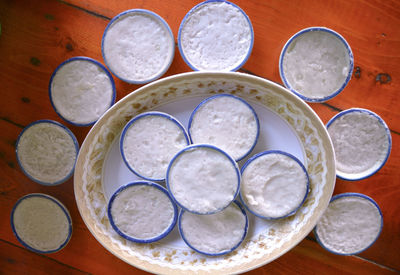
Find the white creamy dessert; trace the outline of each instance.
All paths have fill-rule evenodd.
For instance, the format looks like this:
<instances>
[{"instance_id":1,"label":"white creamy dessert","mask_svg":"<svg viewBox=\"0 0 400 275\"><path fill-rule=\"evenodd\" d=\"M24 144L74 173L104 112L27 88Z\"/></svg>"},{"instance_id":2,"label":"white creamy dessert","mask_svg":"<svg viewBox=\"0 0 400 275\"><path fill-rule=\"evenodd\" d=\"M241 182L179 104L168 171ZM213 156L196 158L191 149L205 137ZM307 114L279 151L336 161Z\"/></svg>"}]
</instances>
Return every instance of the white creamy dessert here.
<instances>
[{"instance_id":1,"label":"white creamy dessert","mask_svg":"<svg viewBox=\"0 0 400 275\"><path fill-rule=\"evenodd\" d=\"M340 178L350 180L357 180L370 176L379 170L387 160L391 149L391 137L389 129L383 120L377 114L365 109L353 108L341 112L331 119L327 125L328 132L332 140L335 151L336 161L336 166L337 174Z\"/></svg>"},{"instance_id":2,"label":"white creamy dessert","mask_svg":"<svg viewBox=\"0 0 400 275\"><path fill-rule=\"evenodd\" d=\"M235 198L239 190L240 182L240 173L236 163L229 155L214 146L208 145L191 145L179 152L173 159L168 167L166 181L167 187L174 200L183 208L188 211L199 214L207 214L214 213L223 209L229 205Z\"/></svg>"},{"instance_id":3,"label":"white creamy dessert","mask_svg":"<svg viewBox=\"0 0 400 275\"><path fill-rule=\"evenodd\" d=\"M175 154L189 144L189 138L183 126L173 117L165 113L159 112L146 112L134 117L125 127L122 133L120 143L122 156L127 165L135 174L146 179L160 181L165 179L166 171L171 160Z\"/></svg>"},{"instance_id":4,"label":"white creamy dessert","mask_svg":"<svg viewBox=\"0 0 400 275\"><path fill-rule=\"evenodd\" d=\"M54 121L48 120L39 120L28 125L21 133L17 141L16 148L17 159L23 171L28 177L36 182L46 185L54 185L62 183L72 175L74 168L78 152L78 143L73 133L64 126Z\"/></svg>"},{"instance_id":5,"label":"white creamy dessert","mask_svg":"<svg viewBox=\"0 0 400 275\"><path fill-rule=\"evenodd\" d=\"M108 207L108 215L112 226L120 235L129 240L136 242L154 242L166 236L173 228L177 219L177 208L170 198L166 189L159 185L151 182L134 182L118 189L111 198Z\"/></svg>"},{"instance_id":6,"label":"white creamy dessert","mask_svg":"<svg viewBox=\"0 0 400 275\"><path fill-rule=\"evenodd\" d=\"M252 49L254 37L252 26L250 21L246 14L237 6L227 1L207 1L197 5L186 15L181 24L178 35L178 45L182 56L187 64L194 70L205 70L234 71L238 69L247 61Z\"/></svg>"},{"instance_id":7,"label":"white creamy dessert","mask_svg":"<svg viewBox=\"0 0 400 275\"><path fill-rule=\"evenodd\" d=\"M173 34L167 23L158 15L150 11L139 9L135 9L126 11L114 17L108 25L104 33L102 41L102 51L103 57L108 68L119 78L124 81L137 84L149 82L158 78L166 72L170 65L174 56L175 44Z\"/></svg>"},{"instance_id":8,"label":"white creamy dessert","mask_svg":"<svg viewBox=\"0 0 400 275\"><path fill-rule=\"evenodd\" d=\"M305 168L295 157L287 153L279 151L266 151L256 155L247 161L242 169L242 177L240 193L241 198L248 210L257 216L268 219L274 219L286 217L295 213L298 208L302 205L308 193L309 179Z\"/></svg>"},{"instance_id":9,"label":"white creamy dessert","mask_svg":"<svg viewBox=\"0 0 400 275\"><path fill-rule=\"evenodd\" d=\"M63 248L68 242L72 233L72 223L71 218L66 208L59 201L52 197L44 194L29 194L18 200L12 211L11 218L12 229L17 238L23 245L32 250L39 253L50 253L55 252Z\"/></svg>"},{"instance_id":10,"label":"white creamy dessert","mask_svg":"<svg viewBox=\"0 0 400 275\"><path fill-rule=\"evenodd\" d=\"M80 126L84 126L91 125L99 119L115 101L115 86L112 77L105 67L95 60L85 57L76 57L67 60L61 64L54 72L51 78L49 86L49 93L52 104L58 114L65 120L73 124Z\"/></svg>"},{"instance_id":11,"label":"white creamy dessert","mask_svg":"<svg viewBox=\"0 0 400 275\"><path fill-rule=\"evenodd\" d=\"M259 134L259 121L256 113L252 107L244 100L235 96L226 94L222 94L208 98L199 104L190 117L188 132L193 143L204 143L211 144L220 148L226 152L237 161L242 159L251 152L257 141Z\"/></svg>"},{"instance_id":12,"label":"white creamy dessert","mask_svg":"<svg viewBox=\"0 0 400 275\"><path fill-rule=\"evenodd\" d=\"M232 203L226 208L218 213L207 215L198 215L186 211L182 211L179 218L179 227L180 233L185 243L197 252L213 256L222 255L231 252L239 246L245 237L248 229L248 223L247 216L244 210L240 208L237 203Z\"/></svg>"},{"instance_id":13,"label":"white creamy dessert","mask_svg":"<svg viewBox=\"0 0 400 275\"><path fill-rule=\"evenodd\" d=\"M330 29L319 27L304 29L293 36L285 45L280 58L280 73L285 86L307 101L313 101L318 102L325 101L335 96L345 87L351 76L353 68L353 56L349 46L342 36Z\"/></svg>"},{"instance_id":14,"label":"white creamy dessert","mask_svg":"<svg viewBox=\"0 0 400 275\"><path fill-rule=\"evenodd\" d=\"M363 251L372 245L378 237L382 229L383 221L381 212L377 204L370 198L364 195L355 193L344 193L333 197L328 207L318 222L314 231L320 244L328 250L334 253L348 255L357 254Z\"/></svg>"}]
</instances>

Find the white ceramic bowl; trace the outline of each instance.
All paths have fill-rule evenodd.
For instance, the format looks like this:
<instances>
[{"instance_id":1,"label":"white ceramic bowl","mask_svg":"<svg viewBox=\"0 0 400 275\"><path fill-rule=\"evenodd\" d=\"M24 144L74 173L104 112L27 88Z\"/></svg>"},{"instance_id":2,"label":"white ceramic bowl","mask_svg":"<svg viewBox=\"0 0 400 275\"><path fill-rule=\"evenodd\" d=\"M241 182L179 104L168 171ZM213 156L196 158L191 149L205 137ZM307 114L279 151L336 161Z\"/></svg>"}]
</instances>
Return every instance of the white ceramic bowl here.
<instances>
[{"instance_id":1,"label":"white ceramic bowl","mask_svg":"<svg viewBox=\"0 0 400 275\"><path fill-rule=\"evenodd\" d=\"M51 76L48 89L51 103L55 111L61 118L67 122L77 126L89 126L95 123L115 102L116 92L114 81L111 75L103 65L90 57L77 56L64 61L57 67Z\"/></svg>"},{"instance_id":2,"label":"white ceramic bowl","mask_svg":"<svg viewBox=\"0 0 400 275\"><path fill-rule=\"evenodd\" d=\"M11 215L11 225L13 233L22 245L32 251L38 253L52 253L57 252L64 248L70 240L72 233L72 220L66 207L59 201L53 197L45 194L37 193L33 193L24 196L17 201L12 210Z\"/></svg>"},{"instance_id":3,"label":"white ceramic bowl","mask_svg":"<svg viewBox=\"0 0 400 275\"><path fill-rule=\"evenodd\" d=\"M142 9L131 9L123 12L114 17L107 26L104 32L102 39L101 47L103 58L107 66L113 74L123 81L134 84L141 84L153 81L159 78L167 71L171 64L174 56L175 48L175 44L174 37L170 28L166 21L154 12Z\"/></svg>"},{"instance_id":4,"label":"white ceramic bowl","mask_svg":"<svg viewBox=\"0 0 400 275\"><path fill-rule=\"evenodd\" d=\"M330 29L323 27L311 27L302 30L291 37L284 46L280 55L279 64L279 70L282 81L287 88L304 100L310 102L324 102L338 95L346 86L351 78L354 64L353 55L350 47L346 40L338 33Z\"/></svg>"},{"instance_id":5,"label":"white ceramic bowl","mask_svg":"<svg viewBox=\"0 0 400 275\"><path fill-rule=\"evenodd\" d=\"M79 151L79 145L77 140L73 133L65 126L55 121L49 120L38 120L25 127L19 135L16 144L16 154L17 160L21 169L28 178L42 185L57 185L63 183L71 177L74 171L76 159Z\"/></svg>"},{"instance_id":6,"label":"white ceramic bowl","mask_svg":"<svg viewBox=\"0 0 400 275\"><path fill-rule=\"evenodd\" d=\"M197 5L190 10L183 19L180 26L178 34L178 47L182 57L186 63L191 69L196 70L227 71L235 71L242 67L249 57L251 53L254 41L254 32L249 18L241 8L231 2L218 0L208 0Z\"/></svg>"},{"instance_id":7,"label":"white ceramic bowl","mask_svg":"<svg viewBox=\"0 0 400 275\"><path fill-rule=\"evenodd\" d=\"M353 108L343 111L334 116L326 125L329 134L332 140L335 151L336 159L336 169L337 177L346 180L352 181L365 179L373 175L381 169L387 161L390 154L392 141L390 131L385 122L375 113L369 110L360 108Z\"/></svg>"}]
</instances>

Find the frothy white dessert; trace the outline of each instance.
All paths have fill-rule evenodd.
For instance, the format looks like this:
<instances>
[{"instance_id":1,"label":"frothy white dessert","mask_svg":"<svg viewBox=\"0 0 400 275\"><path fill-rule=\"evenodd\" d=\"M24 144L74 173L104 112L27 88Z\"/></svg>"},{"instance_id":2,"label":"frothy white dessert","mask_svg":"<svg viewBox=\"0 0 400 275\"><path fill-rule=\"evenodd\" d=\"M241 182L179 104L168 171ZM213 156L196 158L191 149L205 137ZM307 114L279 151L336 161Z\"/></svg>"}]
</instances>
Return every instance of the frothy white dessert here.
<instances>
[{"instance_id":1,"label":"frothy white dessert","mask_svg":"<svg viewBox=\"0 0 400 275\"><path fill-rule=\"evenodd\" d=\"M162 20L159 16L149 11L137 10L132 10L116 17L107 28L104 34L102 43L103 51L103 57L107 65L115 75L125 81L135 83L142 83L147 82L159 77L168 69L173 58L175 43L172 33L166 22Z\"/></svg>"},{"instance_id":2,"label":"frothy white dessert","mask_svg":"<svg viewBox=\"0 0 400 275\"><path fill-rule=\"evenodd\" d=\"M241 197L248 208L254 213L261 217L270 218L278 218L286 216L293 213L301 204L304 200L308 192L308 178L306 173L297 161L287 155L279 153L265 153L251 160L245 164L245 168L242 172L241 193Z\"/></svg>"},{"instance_id":3,"label":"frothy white dessert","mask_svg":"<svg viewBox=\"0 0 400 275\"><path fill-rule=\"evenodd\" d=\"M190 246L200 252L208 254L224 254L229 252L241 243L245 236L247 229L247 219L245 215L234 202L225 209L217 213L208 215L198 215L188 212L183 212L180 218L180 229L184 239Z\"/></svg>"},{"instance_id":4,"label":"frothy white dessert","mask_svg":"<svg viewBox=\"0 0 400 275\"><path fill-rule=\"evenodd\" d=\"M236 162L227 155L218 150L211 147L195 145L184 149L173 160L170 165L167 175L167 183L169 191L178 203L189 211L203 214L217 212L230 204L234 200L240 184L240 176Z\"/></svg>"},{"instance_id":5,"label":"frothy white dessert","mask_svg":"<svg viewBox=\"0 0 400 275\"><path fill-rule=\"evenodd\" d=\"M217 1L213 2L212 1L200 5L189 12L182 23L180 29L179 43L181 52L186 60L197 70L209 70L230 71L238 68L247 58L252 46L253 33L251 24L246 15L238 8L229 3Z\"/></svg>"},{"instance_id":6,"label":"frothy white dessert","mask_svg":"<svg viewBox=\"0 0 400 275\"><path fill-rule=\"evenodd\" d=\"M333 252L343 254L353 254L358 253L367 248L374 242L380 233L382 222L382 217L376 205L369 200L359 196L343 196L332 201L317 224L316 233L322 245Z\"/></svg>"},{"instance_id":7,"label":"frothy white dessert","mask_svg":"<svg viewBox=\"0 0 400 275\"><path fill-rule=\"evenodd\" d=\"M259 124L257 116L254 110L247 104L238 98L228 95L219 95L207 99L201 103L192 115L189 127L189 132L191 139L194 144L199 143L204 143L211 144L220 148L226 152L236 160L240 160L250 152L257 140L259 132Z\"/></svg>"},{"instance_id":8,"label":"frothy white dessert","mask_svg":"<svg viewBox=\"0 0 400 275\"><path fill-rule=\"evenodd\" d=\"M299 35L292 40L283 55L281 76L283 74L290 87L303 96L310 99L322 99L330 96L337 92L344 84L352 68L349 51L344 42L335 35L329 32L321 30L307 31Z\"/></svg>"},{"instance_id":9,"label":"frothy white dessert","mask_svg":"<svg viewBox=\"0 0 400 275\"><path fill-rule=\"evenodd\" d=\"M70 236L71 225L67 215L60 206L48 196L40 194L31 194L21 200L14 209L12 219L14 229L18 237L26 244L39 252L52 252L61 248L66 244Z\"/></svg>"},{"instance_id":10,"label":"frothy white dessert","mask_svg":"<svg viewBox=\"0 0 400 275\"><path fill-rule=\"evenodd\" d=\"M112 104L114 97L114 89L112 83L112 79L103 68L91 61L80 59L75 59L64 64L56 71L51 83L51 100L56 110L64 119L77 124L89 124L97 121Z\"/></svg>"},{"instance_id":11,"label":"frothy white dessert","mask_svg":"<svg viewBox=\"0 0 400 275\"><path fill-rule=\"evenodd\" d=\"M77 155L77 150L74 140L67 130L60 125L45 121L35 123L24 130L19 138L17 146L17 157L22 168L30 177L42 183L49 185L59 183L67 178L71 174L74 167Z\"/></svg>"}]
</instances>

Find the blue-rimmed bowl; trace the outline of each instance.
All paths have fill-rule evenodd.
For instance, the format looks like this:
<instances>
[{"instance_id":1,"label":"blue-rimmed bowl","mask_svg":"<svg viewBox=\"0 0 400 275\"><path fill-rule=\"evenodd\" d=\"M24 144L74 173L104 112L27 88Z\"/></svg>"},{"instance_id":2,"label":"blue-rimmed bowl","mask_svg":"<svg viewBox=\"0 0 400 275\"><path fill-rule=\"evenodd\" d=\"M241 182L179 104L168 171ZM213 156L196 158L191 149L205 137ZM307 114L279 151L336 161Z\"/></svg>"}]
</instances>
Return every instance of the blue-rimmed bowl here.
<instances>
[{"instance_id":1,"label":"blue-rimmed bowl","mask_svg":"<svg viewBox=\"0 0 400 275\"><path fill-rule=\"evenodd\" d=\"M284 46L281 52L279 60L279 68L280 76L285 86L291 91L298 96L304 100L308 102L324 102L331 99L339 94L346 86L350 80L352 75L354 64L354 59L352 51L349 45L345 39L340 34L333 30L325 27L311 27L302 30L298 32L289 39ZM346 59L348 59L348 63L346 69L348 66L348 71L345 77L341 83L338 83L338 88L332 90L329 94L310 96L305 95L306 92L296 89L294 83L291 83L288 79L287 73L284 67L285 59L287 52L291 50L291 48L295 46L297 41L303 37L312 32L320 32L325 34L330 35L337 39L344 48L346 53ZM317 49L311 48L309 50L310 54ZM303 67L296 69L302 73ZM313 66L319 65L321 64L313 64Z\"/></svg>"},{"instance_id":2,"label":"blue-rimmed bowl","mask_svg":"<svg viewBox=\"0 0 400 275\"><path fill-rule=\"evenodd\" d=\"M325 249L330 252L339 255L353 255L361 253L372 246L378 238L383 228L383 215L377 203L371 197L358 193L342 193L332 197L330 203L322 216L313 231L319 244ZM338 242L337 238L335 243L328 243L323 232L322 231L324 227L330 227L338 224L341 225L335 228L339 234L344 234L347 229L347 233L353 233L365 235L364 228L371 228L370 222L374 222L375 231L367 242L362 244L358 244L359 248L355 250L347 247L347 251L340 251L339 248L335 248L332 246L342 245L343 241ZM348 211L354 210L354 204L348 203L347 207L332 206L337 202L347 198L352 198L365 201L376 211L375 221L371 221L371 217L367 217L361 214L350 216L352 225L348 221L347 223L341 215L349 215ZM326 222L326 216L332 208L339 212L337 216ZM355 236L349 241L355 242L359 242L359 238ZM365 211L366 207L364 204L363 208ZM347 237L341 237L342 240Z\"/></svg>"},{"instance_id":3,"label":"blue-rimmed bowl","mask_svg":"<svg viewBox=\"0 0 400 275\"><path fill-rule=\"evenodd\" d=\"M219 256L227 254L233 251L241 245L247 234L248 228L248 223L249 225L248 218L246 212L242 206L237 201L233 201L230 206L237 207L244 216L245 220L244 228L239 229L243 229L243 233L239 241L234 244L231 248L221 251L216 251L212 252L203 250L192 243L187 239L189 239L182 226L182 220L185 215L193 215L198 216L199 219L205 219L203 225L210 225L209 221L213 219L213 218L219 220L223 219L224 209L220 212L214 214L206 215L197 215L181 209L178 220L178 228L181 236L184 241L190 248L199 253L209 256ZM212 233L221 228L210 228L208 233ZM225 236L231 234L233 231L226 231L228 232L223 232ZM216 235L215 238L219 238Z\"/></svg>"},{"instance_id":4,"label":"blue-rimmed bowl","mask_svg":"<svg viewBox=\"0 0 400 275\"><path fill-rule=\"evenodd\" d=\"M183 149L176 154L171 161L168 167L166 177L166 186L173 199L177 204L180 207L186 211L196 214L204 215L213 214L223 210L236 198L239 192L241 178L238 166L234 159L221 149L212 145L206 144L194 144L196 145L191 145ZM222 202L218 202L218 205L213 204L212 200L207 201L207 209L202 209L204 205L196 207L192 203L194 199L198 202L204 203L204 199L209 198L211 195L216 193L221 194L221 190L218 192L206 184L208 186L198 186L198 178L202 176L208 176L210 175L205 175L203 170L204 166L199 169L192 178L186 178L187 182L184 184L190 187L191 190L198 190L195 198L187 197L187 194L177 196L176 191L173 187L174 183L171 178L172 171L178 160L186 154L198 150L210 150L222 156L227 162L231 164L233 168L232 172L234 175L235 180L232 184L234 187L234 191L231 195L228 191L226 195L232 198L227 199ZM210 167L209 160L203 157L201 161ZM219 167L213 167L217 170L214 170L215 173L220 173L221 171ZM189 168L191 163L187 163L185 166ZM203 175L199 174L203 171ZM203 194L197 193L201 191Z\"/></svg>"},{"instance_id":5,"label":"blue-rimmed bowl","mask_svg":"<svg viewBox=\"0 0 400 275\"><path fill-rule=\"evenodd\" d=\"M159 78L167 71L171 64L174 57L175 49L175 42L173 34L167 22L157 14L151 11L143 9L131 9L120 13L111 20L103 33L101 45L101 50L104 61L106 65L114 75L123 81L133 84L142 84L150 82ZM152 41L150 39L154 38L154 34L149 33L157 28L153 26L147 26L151 29L146 29L145 27L132 25L131 30L135 33L128 33L133 37L113 37L110 41L125 43L124 40L131 39L136 41L136 45L142 45L145 43L154 42L152 44L137 50L137 46L129 48L129 52L127 49L118 51L119 57L110 57L106 48L109 48L108 32L117 24L130 16L143 16L151 20L163 29L166 41L159 39ZM135 74L130 74L123 72L124 68L118 68L118 66L114 65L115 59L120 62L127 60L127 54L136 58L136 59L129 62L131 64L139 62L138 66L147 66L151 63L163 63L157 70L149 75L139 77L135 71ZM151 60L151 57L155 55L159 51L162 44L170 46L162 53L167 55L163 60ZM144 54L151 55L142 60ZM126 71L132 71L132 68L126 68ZM114 44L113 49L117 48Z\"/></svg>"},{"instance_id":6,"label":"blue-rimmed bowl","mask_svg":"<svg viewBox=\"0 0 400 275\"><path fill-rule=\"evenodd\" d=\"M249 155L256 145L259 136L260 130L260 125L259 120L257 114L251 105L246 101L239 97L229 94L217 94L219 95L212 96L202 101L194 110L190 116L188 126L188 132L190 139L192 143L206 143L211 144L218 147L222 149L233 157L237 162ZM227 140L223 144L219 144L214 141L210 140L200 140L198 141L193 139L193 130L192 128L196 115L201 109L212 101L224 97L231 98L238 101L239 104L244 104L251 112L253 114L257 129L256 130L256 134L252 143L248 150L241 155L237 156L232 152L231 152L224 147L228 141L232 139L232 136L235 130L236 129L231 129L230 133L223 137ZM226 119L230 121L232 119L228 117Z\"/></svg>"},{"instance_id":7,"label":"blue-rimmed bowl","mask_svg":"<svg viewBox=\"0 0 400 275\"><path fill-rule=\"evenodd\" d=\"M178 47L181 55L186 64L194 71L202 70L219 71L235 71L241 68L247 61L251 54L254 42L254 34L252 25L250 19L242 9L233 3L223 0L209 0L198 4L191 9L185 16L182 21L178 33ZM183 39L186 24L190 21L193 16L202 10L206 6L214 5L217 4L227 4L242 16L242 21L246 23L248 27L249 39L248 47L241 52L239 57L235 57L235 61L230 63L226 66L214 68L209 66L205 66L201 64L206 58L215 62L216 60L209 56L203 57L203 60L194 60L190 53L188 53L185 45ZM237 26L230 26L232 27L223 29L224 26L220 26L222 32L218 33L214 33L210 38L207 33L205 34L205 30L209 31L214 29L218 26L213 26L214 22L226 13L223 10L214 17L206 22L203 22L209 15L202 16L201 25L200 23L196 24L200 29L194 36L200 39L206 40L203 44L207 49L209 53L214 53L219 51L224 52L231 44L236 46L244 42L234 39L236 33L229 34L230 31L237 30ZM224 43L218 43L222 36L226 36L227 41ZM221 56L226 59L219 63L229 63L225 60L230 56ZM200 49L195 52L199 53ZM236 36L242 36L240 34Z\"/></svg>"},{"instance_id":8,"label":"blue-rimmed bowl","mask_svg":"<svg viewBox=\"0 0 400 275\"><path fill-rule=\"evenodd\" d=\"M301 161L291 154L283 151L277 150L267 150L269 151L264 151L257 154L248 159L241 169L242 179L241 186L241 190L239 194L241 201L248 211L254 215L260 218L268 220L273 220L285 218L294 215L303 204L305 201L309 192L310 181L308 173ZM267 216L260 213L249 205L244 197L242 189L245 183L243 175L246 169L255 161L261 157L272 154L281 155L287 157L295 162L300 168L304 173L306 177L306 185L305 192L298 204L289 212L279 216ZM282 176L286 176L283 173Z\"/></svg>"},{"instance_id":9,"label":"blue-rimmed bowl","mask_svg":"<svg viewBox=\"0 0 400 275\"><path fill-rule=\"evenodd\" d=\"M31 193L20 198L13 207L10 219L12 230L19 242L25 247L33 252L47 254L57 252L64 248L69 241L72 235L72 220L68 210L63 204L52 196L40 193ZM44 239L36 241L43 241L52 242L51 238L60 234L60 232L55 232L52 234L54 230L59 227L59 223L55 224L54 219L50 218L48 213L44 213L50 209L48 207L44 208L40 206L24 208L20 209L21 205L26 203L29 199L39 199L48 200L61 210L62 215L64 215L66 228L63 229L66 231L61 233L65 233L65 238L56 243L54 248L45 249L42 247L35 246L31 241L27 239L30 236L26 236L26 232L24 233L15 220L19 215L23 215L23 222L29 223L29 227L38 227L43 228L43 225L47 223L50 227L45 229L47 233ZM43 220L44 215L50 219ZM30 213L26 213L27 210ZM52 214L56 216L56 213ZM49 222L54 224L48 224ZM41 237L43 237L43 233Z\"/></svg>"},{"instance_id":10,"label":"blue-rimmed bowl","mask_svg":"<svg viewBox=\"0 0 400 275\"><path fill-rule=\"evenodd\" d=\"M35 182L40 184L45 185L51 186L60 184L66 181L73 175L75 164L79 151L79 145L77 140L74 134L65 126L55 121L51 120L40 120L33 122L26 126L19 135L16 142L16 157L19 165L24 174L30 179ZM71 138L71 145L74 147L71 149L75 150L75 158L69 172L61 178L51 181L41 179L32 175L33 171L29 168L24 165L21 154L23 149L19 146L24 146L23 144L25 139L24 135L33 129L30 128L41 124L50 124L51 127L57 127L61 130L67 135ZM35 152L35 156L38 160L44 157L39 152ZM43 131L39 131L38 135L44 135L47 134ZM50 152L51 155L54 156L55 152ZM55 170L55 167L51 168Z\"/></svg>"},{"instance_id":11,"label":"blue-rimmed bowl","mask_svg":"<svg viewBox=\"0 0 400 275\"><path fill-rule=\"evenodd\" d=\"M116 93L115 84L113 78L107 69L98 61L88 57L82 56L77 56L66 60L57 67L52 74L49 82L48 91L51 104L57 114L65 121L76 126L91 126L115 103ZM84 101L79 99L78 103L70 103L75 100L71 96L71 89L74 88L80 93L74 97L83 98L85 92L87 92L89 88L82 84L78 87L73 87L67 91L69 92L62 94L71 106L63 106L63 103L58 101L56 93L54 89L54 84L57 79L57 74L67 66L72 66L70 65L75 62L88 62L98 68L98 72L104 73L104 74L109 81L111 87L106 96L107 100L98 114L91 113L89 119L82 114L78 116L80 118L74 118L66 112L72 108L80 111L89 109L87 107L100 108L99 103L94 99L100 96L99 92L104 93L105 88L97 87L97 91L93 93ZM69 77L73 76L77 78L81 81L81 79L87 80L91 80L91 83L99 83L99 80L95 77L89 79L87 75L83 75L81 70L76 69L68 74ZM76 79L71 80L71 84L76 84Z\"/></svg>"},{"instance_id":12,"label":"blue-rimmed bowl","mask_svg":"<svg viewBox=\"0 0 400 275\"><path fill-rule=\"evenodd\" d=\"M336 173L338 178L345 180L352 181L361 180L370 177L379 171L384 166L388 159L391 151L392 144L392 140L389 128L382 118L375 113L369 110L361 108L350 108L339 113L330 119L326 125L327 128L332 140L336 156ZM371 119L371 117L374 121L368 123L372 130L376 130L376 126L381 128L381 136L386 136L379 141L385 143L380 145L386 149L384 150L379 150L380 154L381 154L380 159L377 159L375 165L362 171L354 172L348 172L340 170L342 158L338 156L341 145L342 146L351 144L351 148L359 150L352 140L357 138L357 135L367 135L365 129L352 133L357 129L353 126L358 122L354 119L346 122L347 128L341 127L341 130L349 131L346 136L347 139L344 145L338 144L335 137L332 126L339 122L347 116L358 114L365 114L366 118ZM371 152L369 156L377 157L379 155L375 152ZM351 158L356 158L355 154L351 154ZM374 146L379 142L374 140ZM341 132L341 136L344 136L345 133ZM370 149L370 146L366 147ZM363 156L364 159L367 156ZM360 118L356 119L360 120ZM370 137L368 137L369 141Z\"/></svg>"},{"instance_id":13,"label":"blue-rimmed bowl","mask_svg":"<svg viewBox=\"0 0 400 275\"><path fill-rule=\"evenodd\" d=\"M138 243L149 243L157 241L167 236L171 232L175 225L177 221L178 213L178 209L165 188L158 184L153 182L145 181L137 181L126 184L117 189L110 199L108 205L107 212L110 223L112 227L119 235L128 240ZM112 213L112 209L113 205L120 195L124 192L131 188L142 187L140 186L145 186L155 189L168 199L173 209L173 216L168 226L156 235L149 238L142 238L135 236L130 235L122 230L116 223ZM142 212L146 207L146 210L157 210L158 214L166 209L152 209L152 205L154 202L149 200L147 201L149 205L142 206ZM130 208L133 205L127 204L123 210L127 211L134 210ZM133 204L136 209L137 205Z\"/></svg>"},{"instance_id":14,"label":"blue-rimmed bowl","mask_svg":"<svg viewBox=\"0 0 400 275\"><path fill-rule=\"evenodd\" d=\"M136 175L144 179L151 181L157 181L157 182L165 180L165 172L163 177L153 177L150 175L143 174L143 172L138 171L137 167L127 159L126 153L124 149L125 143L125 138L128 132L135 123L141 119L153 116L158 117L162 117L175 124L181 131L186 141L186 145L190 145L190 140L188 135L183 125L174 117L166 113L155 111L149 111L151 112L142 113L136 116L129 121L125 126L122 131L120 139L120 150L122 158L124 162L131 171ZM153 162L152 165L157 165L157 163ZM151 140L147 140L147 142L151 143Z\"/></svg>"}]
</instances>

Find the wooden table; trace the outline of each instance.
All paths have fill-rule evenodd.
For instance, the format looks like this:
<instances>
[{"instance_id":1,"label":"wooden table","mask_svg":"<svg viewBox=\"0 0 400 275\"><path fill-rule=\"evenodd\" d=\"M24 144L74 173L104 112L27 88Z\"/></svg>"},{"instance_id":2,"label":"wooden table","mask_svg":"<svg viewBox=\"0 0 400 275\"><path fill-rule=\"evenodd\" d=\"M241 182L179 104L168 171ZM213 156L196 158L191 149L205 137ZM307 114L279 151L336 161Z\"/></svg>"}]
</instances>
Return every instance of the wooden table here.
<instances>
[{"instance_id":1,"label":"wooden table","mask_svg":"<svg viewBox=\"0 0 400 275\"><path fill-rule=\"evenodd\" d=\"M103 274L144 274L145 272L131 266L115 257L99 244L88 230L80 216L75 201L72 179L61 185L53 187L42 186L29 180L18 167L15 154L15 142L19 133L29 123L39 119L53 119L66 125L75 133L81 145L90 128L68 125L57 116L50 103L47 89L50 75L59 63L73 56L88 56L103 62L100 47L103 31L112 17L125 10L135 8L150 9L167 20L176 38L181 19L199 1L157 0L149 1L61 0L57 1L1 0L0 5L1 34L0 39L0 91L1 95L0 122L1 141L0 146L0 274L64 274L86 273ZM248 273L253 274L280 273L327 274L340 272L362 274L400 273L400 140L400 2L387 0L331 0L325 1L313 0L284 1L235 0L237 4L247 13L252 22L255 34L255 42L251 57L240 71L281 83L278 70L278 61L281 49L288 38L301 29L312 26L326 26L342 34L352 47L355 59L355 72L349 84L340 95L324 104L310 104L324 123L341 110L353 107L367 108L379 114L390 127L393 141L392 153L384 168L370 178L356 182L336 181L335 193L360 192L372 197L380 206L384 217L383 231L375 244L366 251L357 256L337 256L322 249L311 234L292 250L273 262ZM10 211L19 197L33 192L43 192L54 196L63 202L71 212L74 225L73 237L67 247L55 254L41 255L30 252L19 243L13 234L10 225ZM190 71L177 50L171 67L163 77ZM115 78L118 100L139 87L138 85L130 85Z\"/></svg>"}]
</instances>

